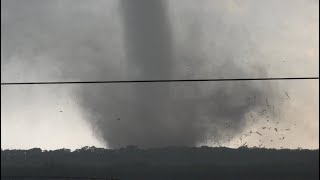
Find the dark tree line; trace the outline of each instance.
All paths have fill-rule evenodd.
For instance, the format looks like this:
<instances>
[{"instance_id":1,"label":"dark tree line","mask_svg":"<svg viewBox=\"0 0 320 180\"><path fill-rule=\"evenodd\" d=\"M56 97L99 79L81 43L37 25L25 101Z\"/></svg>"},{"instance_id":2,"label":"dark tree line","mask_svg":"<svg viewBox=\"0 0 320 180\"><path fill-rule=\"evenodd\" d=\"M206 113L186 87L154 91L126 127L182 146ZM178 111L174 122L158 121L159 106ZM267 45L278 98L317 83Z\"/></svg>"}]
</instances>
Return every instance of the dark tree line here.
<instances>
[{"instance_id":1,"label":"dark tree line","mask_svg":"<svg viewBox=\"0 0 320 180\"><path fill-rule=\"evenodd\" d=\"M140 149L134 146L127 146L129 147L118 149L107 149L91 147L86 147L73 151L66 149L62 149L51 151L43 151L38 148L27 150L1 150L1 176L73 176L98 177L115 176L124 179L210 179L214 178L221 179L313 179L319 179L319 150L284 150L249 148L242 148L236 149L203 147L199 148L193 147L174 147L151 149Z\"/></svg>"}]
</instances>

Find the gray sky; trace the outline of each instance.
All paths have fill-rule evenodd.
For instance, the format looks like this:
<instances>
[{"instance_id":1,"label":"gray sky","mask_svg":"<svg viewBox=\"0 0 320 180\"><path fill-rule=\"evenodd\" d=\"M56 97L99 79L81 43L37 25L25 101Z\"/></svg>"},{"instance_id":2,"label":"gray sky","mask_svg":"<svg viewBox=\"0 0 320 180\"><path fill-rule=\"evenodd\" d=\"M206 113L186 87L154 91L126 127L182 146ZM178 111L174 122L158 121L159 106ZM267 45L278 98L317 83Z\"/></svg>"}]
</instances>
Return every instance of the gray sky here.
<instances>
[{"instance_id":1,"label":"gray sky","mask_svg":"<svg viewBox=\"0 0 320 180\"><path fill-rule=\"evenodd\" d=\"M170 65L170 78L208 78L257 77L266 76L270 77L319 76L319 1L309 0L268 0L263 1L247 0L202 0L198 1L186 0L182 3L178 0L169 0L165 2L166 14L170 28ZM146 74L140 64L128 60L126 29L122 7L118 0L1 0L1 81L46 81L89 80L111 80L140 79ZM52 85L48 86L1 87L1 148L30 148L35 146L47 149L66 148L72 149L87 145L108 146L107 139L116 134L102 133L112 126L126 130L127 126L100 122L99 116L105 117L104 111L116 118L128 111L138 111L130 108L128 92L135 87L106 85L86 86L65 85L61 86ZM241 118L250 119L251 114L257 118L263 101L268 98L271 104L276 106L277 114L271 117L273 123L266 123L263 119L253 124L248 121L235 121L241 125L231 128L232 137L230 142L220 138L221 144L232 147L238 146L237 141L250 131L263 131L263 138L258 135L245 138L249 146L284 147L294 148L298 147L311 148L319 148L319 86L318 81L292 81L288 82L250 82L249 89L243 89L242 83L228 84L217 83L165 85L166 90L170 89L170 99L177 98L170 110L163 110L162 114L173 113L172 117L177 118L189 108L183 99L192 99L192 104L197 102L199 106L192 106L191 110L200 107L204 109L224 105L230 108L230 115L234 112L234 106L241 107L248 93L255 92L262 95L257 106L251 107L241 112ZM214 105L200 99L220 90L227 93L226 103L218 103L212 95ZM193 114L198 121L204 122L208 115L218 116L217 112L205 113L200 110ZM198 136L197 132L190 134L182 130L178 136L167 129L168 138L172 135L180 141L185 140L179 136ZM277 132L273 130L261 130L262 127L276 127L280 129L290 129L290 131ZM210 135L222 136L226 134L205 130ZM144 79L164 76L155 72ZM204 144L205 140L202 133L196 144ZM160 72L165 71L165 65L163 61L158 67ZM118 140L126 144L128 140L110 138L109 141ZM180 126L187 124L180 121L174 121ZM194 127L182 126L194 132ZM131 140L144 144L148 141ZM144 101L146 105L151 105L152 101ZM110 95L101 97L106 91ZM148 92L161 87L150 88ZM134 107L138 101L132 100ZM212 143L212 138L208 138L208 143ZM220 124L213 124L217 127L221 128ZM285 140L278 140L285 135ZM144 65L149 68L154 65Z\"/></svg>"}]
</instances>

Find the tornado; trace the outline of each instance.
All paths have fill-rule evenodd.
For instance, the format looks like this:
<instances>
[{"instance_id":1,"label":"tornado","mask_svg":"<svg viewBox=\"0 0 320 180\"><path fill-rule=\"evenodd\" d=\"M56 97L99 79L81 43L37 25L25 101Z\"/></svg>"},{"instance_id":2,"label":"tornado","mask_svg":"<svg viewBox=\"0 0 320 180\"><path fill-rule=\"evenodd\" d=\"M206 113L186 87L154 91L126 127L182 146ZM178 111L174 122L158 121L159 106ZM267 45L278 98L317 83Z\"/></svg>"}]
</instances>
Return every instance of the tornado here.
<instances>
[{"instance_id":1,"label":"tornado","mask_svg":"<svg viewBox=\"0 0 320 180\"><path fill-rule=\"evenodd\" d=\"M264 106L266 96L272 102L272 94L270 90L262 89L266 87L271 88L265 83L262 87L260 83L240 82L204 83L199 82L179 83L166 83L147 83L104 85L94 85L89 88L82 88L79 94L83 110L92 116L87 117L97 135L109 148L118 148L133 145L144 148L175 146L196 146L208 140L227 141L226 137L231 138L245 129L247 123L246 114ZM167 1L159 0L121 0L119 4L123 22L124 52L126 56L126 62L130 76L126 76L127 80L152 80L175 79L179 68L175 65L184 66L177 57L181 57L174 49L174 37L168 11ZM245 70L238 67L230 55L234 49L230 45L230 49L226 49L227 54L219 53L218 57L225 59L228 63L222 67L217 65L212 71L218 72L223 70L242 77L251 76ZM202 50L194 46L190 52L186 52L182 56L193 57ZM103 71L97 71L95 76L102 79ZM247 101L248 97L258 97L251 101ZM215 62L214 57L206 61Z\"/></svg>"}]
</instances>

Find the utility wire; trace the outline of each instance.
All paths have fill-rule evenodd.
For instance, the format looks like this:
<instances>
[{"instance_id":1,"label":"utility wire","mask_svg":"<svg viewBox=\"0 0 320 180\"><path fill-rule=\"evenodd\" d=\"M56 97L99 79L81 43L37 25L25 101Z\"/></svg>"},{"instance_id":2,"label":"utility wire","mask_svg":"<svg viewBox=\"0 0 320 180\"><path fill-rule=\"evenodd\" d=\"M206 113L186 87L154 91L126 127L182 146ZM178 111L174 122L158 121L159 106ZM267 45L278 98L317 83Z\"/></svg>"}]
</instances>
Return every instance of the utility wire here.
<instances>
[{"instance_id":1,"label":"utility wire","mask_svg":"<svg viewBox=\"0 0 320 180\"><path fill-rule=\"evenodd\" d=\"M72 177L56 176L1 176L1 180L2 178L11 179L24 179L28 178L29 179L82 179L99 180L119 180L119 178L113 177Z\"/></svg>"},{"instance_id":2,"label":"utility wire","mask_svg":"<svg viewBox=\"0 0 320 180\"><path fill-rule=\"evenodd\" d=\"M185 82L217 82L222 81L220 82L233 81L273 81L294 80L319 80L319 77L280 77L276 78L231 78L203 79L181 79L161 80L127 80L95 81L57 81L37 82L1 82L1 86L18 85L41 85L60 84L114 84L135 83L164 83Z\"/></svg>"}]
</instances>

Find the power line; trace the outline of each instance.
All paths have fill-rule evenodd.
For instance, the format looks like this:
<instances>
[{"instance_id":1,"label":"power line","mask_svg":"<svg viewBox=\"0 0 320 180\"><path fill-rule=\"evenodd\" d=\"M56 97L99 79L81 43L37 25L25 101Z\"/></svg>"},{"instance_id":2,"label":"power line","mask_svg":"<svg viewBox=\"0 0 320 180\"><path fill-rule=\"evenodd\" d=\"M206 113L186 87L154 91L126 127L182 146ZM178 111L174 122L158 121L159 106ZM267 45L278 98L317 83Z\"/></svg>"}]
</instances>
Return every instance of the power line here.
<instances>
[{"instance_id":1,"label":"power line","mask_svg":"<svg viewBox=\"0 0 320 180\"><path fill-rule=\"evenodd\" d=\"M1 176L1 180L2 178L11 179L20 179L18 178L23 179L27 178L30 179L82 179L99 180L119 180L119 178L115 177L74 177L58 176Z\"/></svg>"},{"instance_id":2,"label":"power line","mask_svg":"<svg viewBox=\"0 0 320 180\"><path fill-rule=\"evenodd\" d=\"M123 80L103 81L57 81L37 82L7 82L1 83L1 86L18 85L37 85L68 84L114 84L135 83L164 83L185 82L213 82L240 81L270 81L291 80L319 80L319 77L279 77L277 78L225 78L219 79L221 78L213 79L181 79L161 80Z\"/></svg>"}]
</instances>

